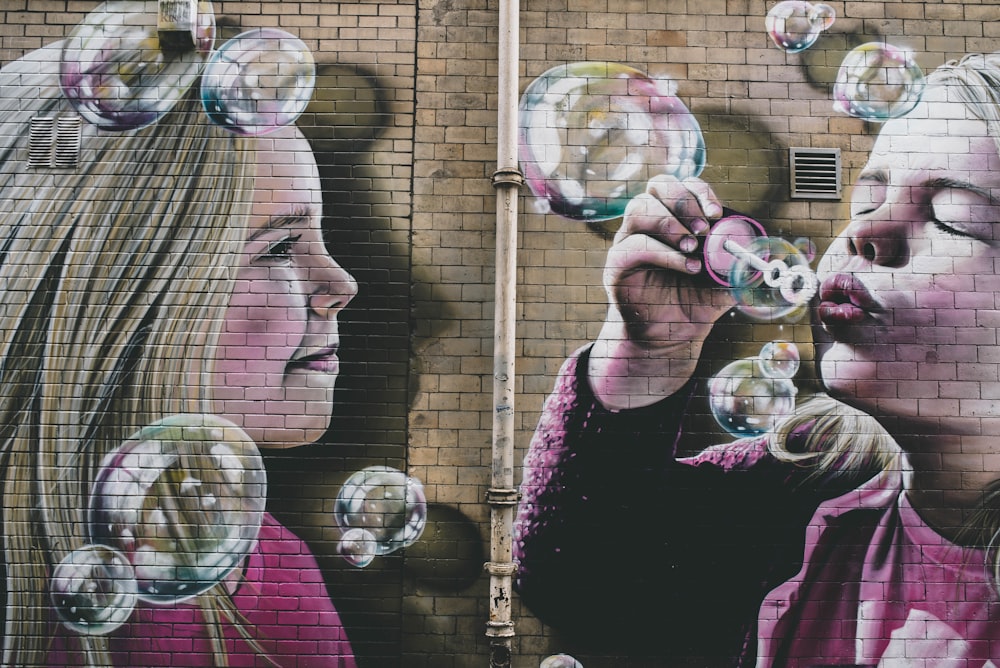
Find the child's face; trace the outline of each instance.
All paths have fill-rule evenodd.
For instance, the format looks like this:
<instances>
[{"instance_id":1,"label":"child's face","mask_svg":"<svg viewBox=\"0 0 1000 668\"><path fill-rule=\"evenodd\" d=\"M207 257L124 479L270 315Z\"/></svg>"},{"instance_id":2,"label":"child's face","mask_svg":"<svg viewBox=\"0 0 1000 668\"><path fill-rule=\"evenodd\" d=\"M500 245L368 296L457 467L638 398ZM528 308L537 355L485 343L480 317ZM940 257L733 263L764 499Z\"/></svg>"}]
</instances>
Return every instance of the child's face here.
<instances>
[{"instance_id":1,"label":"child's face","mask_svg":"<svg viewBox=\"0 0 1000 668\"><path fill-rule=\"evenodd\" d=\"M973 117L965 105L948 100L943 87L937 87L909 116L886 123L852 192L850 224L833 242L820 264L819 322L832 342L822 355L819 369L831 393L876 415L912 418L957 433L979 432L981 418L1000 417L1000 289L1000 156L986 123Z\"/></svg>"},{"instance_id":2,"label":"child's face","mask_svg":"<svg viewBox=\"0 0 1000 668\"><path fill-rule=\"evenodd\" d=\"M248 237L238 271L236 284L226 316L215 369L214 392L218 413L243 427L260 447L288 447L312 442L323 435L331 419L334 386L339 372L337 352L339 345L337 315L357 293L356 281L327 252L320 227L322 202L318 170L307 140L296 129L290 128L257 139L257 173Z\"/></svg>"}]
</instances>

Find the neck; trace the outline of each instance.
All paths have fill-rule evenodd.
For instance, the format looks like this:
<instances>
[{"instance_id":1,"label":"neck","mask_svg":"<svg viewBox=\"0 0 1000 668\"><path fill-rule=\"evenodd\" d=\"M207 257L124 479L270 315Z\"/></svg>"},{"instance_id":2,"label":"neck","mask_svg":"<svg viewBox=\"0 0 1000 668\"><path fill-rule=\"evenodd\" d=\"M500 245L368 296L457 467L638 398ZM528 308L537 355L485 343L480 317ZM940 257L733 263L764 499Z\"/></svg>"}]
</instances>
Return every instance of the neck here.
<instances>
[{"instance_id":1,"label":"neck","mask_svg":"<svg viewBox=\"0 0 1000 668\"><path fill-rule=\"evenodd\" d=\"M965 544L983 544L985 533L992 535L1000 526L985 527L985 512L989 504L989 497L1000 475L1000 453L996 452L996 439L991 437L962 435L936 436L907 435L896 439L907 455L913 469L913 475L907 490L911 504L925 522L938 533L953 542Z\"/></svg>"}]
</instances>

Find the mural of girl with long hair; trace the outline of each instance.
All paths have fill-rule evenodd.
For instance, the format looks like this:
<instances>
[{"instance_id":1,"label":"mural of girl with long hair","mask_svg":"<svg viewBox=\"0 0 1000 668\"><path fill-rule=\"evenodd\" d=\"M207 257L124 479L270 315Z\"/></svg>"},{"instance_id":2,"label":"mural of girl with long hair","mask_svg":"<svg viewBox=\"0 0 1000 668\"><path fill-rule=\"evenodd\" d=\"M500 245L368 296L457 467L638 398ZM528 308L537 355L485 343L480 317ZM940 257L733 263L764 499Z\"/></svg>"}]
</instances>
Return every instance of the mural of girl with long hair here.
<instances>
[{"instance_id":1,"label":"mural of girl with long hair","mask_svg":"<svg viewBox=\"0 0 1000 668\"><path fill-rule=\"evenodd\" d=\"M706 280L696 240L723 211L710 185L698 179L657 178L630 203L606 261L605 279L611 307L600 337L565 363L526 457L515 549L520 565L516 589L538 617L587 646L625 653L704 657L713 665L804 666L1000 666L1000 507L996 497L1000 468L995 401L1000 390L998 247L1000 215L1000 53L948 62L928 76L924 98L907 116L886 121L852 192L851 219L819 262L815 318L819 373L827 393L805 402L771 433L707 448L692 457L675 454L684 414L690 410L703 345L720 317L735 305L731 294Z\"/></svg>"},{"instance_id":2,"label":"mural of girl with long hair","mask_svg":"<svg viewBox=\"0 0 1000 668\"><path fill-rule=\"evenodd\" d=\"M228 128L210 120L199 94L200 63L185 85L169 70L145 69L143 82L179 92L171 105L136 124L135 107L114 110L114 98L83 107L84 124L76 169L28 168L31 120L76 116L81 100L68 101L66 71L83 77L64 40L35 51L0 69L0 304L0 456L2 463L4 665L354 666L351 647L308 546L263 511L264 484L245 486L260 496L240 499L251 511L232 517L208 511L223 499L209 492L239 488L242 475L260 475L257 448L286 448L316 441L329 425L338 366L337 316L358 291L354 278L329 256L322 239L320 177L308 143L288 117L263 131L241 128L238 113ZM141 48L118 59L115 49L100 51L126 74L138 52L157 60L155 12L149 17L149 3L107 3L88 18L101 31L109 17L142 17ZM129 562L153 570L166 564L167 578L110 596L118 581L98 578ZM104 529L116 545L95 545L95 512L128 515L151 534L137 536L109 523ZM172 442L207 432L217 439L203 461ZM183 552L244 545L245 553L208 555L209 568ZM98 484L142 493L141 498L91 498ZM112 547L122 550L109 562L74 561L73 555L106 552ZM138 603L119 617L113 607L137 593ZM110 601L109 609L78 607L72 601ZM198 596L170 595L163 587L179 592L194 582ZM256 516L256 524L230 529L225 524ZM66 580L56 577L66 563L79 566ZM210 462L204 470L184 468L190 461ZM95 86L87 94L99 96L110 88ZM184 505L197 498L199 513Z\"/></svg>"}]
</instances>

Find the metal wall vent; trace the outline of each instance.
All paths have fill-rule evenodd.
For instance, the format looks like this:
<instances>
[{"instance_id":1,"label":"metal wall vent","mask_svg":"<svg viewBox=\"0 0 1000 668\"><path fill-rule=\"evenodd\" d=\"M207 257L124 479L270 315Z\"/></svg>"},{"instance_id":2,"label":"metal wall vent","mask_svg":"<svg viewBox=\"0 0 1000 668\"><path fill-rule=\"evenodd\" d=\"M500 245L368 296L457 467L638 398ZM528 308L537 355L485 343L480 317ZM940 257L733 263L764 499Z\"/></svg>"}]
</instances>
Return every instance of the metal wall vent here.
<instances>
[{"instance_id":1,"label":"metal wall vent","mask_svg":"<svg viewBox=\"0 0 1000 668\"><path fill-rule=\"evenodd\" d=\"M82 122L81 116L48 117L35 117L30 120L28 165L32 168L75 168L79 164L81 148Z\"/></svg>"},{"instance_id":2,"label":"metal wall vent","mask_svg":"<svg viewBox=\"0 0 1000 668\"><path fill-rule=\"evenodd\" d=\"M790 158L791 190L790 197L797 199L840 199L842 189L840 148L807 148L791 147L789 151Z\"/></svg>"}]
</instances>

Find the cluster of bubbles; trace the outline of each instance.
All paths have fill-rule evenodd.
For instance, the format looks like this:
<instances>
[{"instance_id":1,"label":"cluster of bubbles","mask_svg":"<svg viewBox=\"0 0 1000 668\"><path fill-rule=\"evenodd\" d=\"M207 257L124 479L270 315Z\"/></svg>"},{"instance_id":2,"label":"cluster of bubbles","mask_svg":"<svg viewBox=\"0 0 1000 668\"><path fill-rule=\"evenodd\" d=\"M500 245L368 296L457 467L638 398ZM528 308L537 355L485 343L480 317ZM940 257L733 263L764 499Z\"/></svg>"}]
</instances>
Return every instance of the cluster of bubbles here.
<instances>
[{"instance_id":1,"label":"cluster of bubbles","mask_svg":"<svg viewBox=\"0 0 1000 668\"><path fill-rule=\"evenodd\" d=\"M68 554L53 571L50 586L52 604L66 626L78 632L93 635L110 633L128 619L137 599L154 604L170 604L196 596L221 582L246 558L258 537L266 501L266 473L257 446L242 429L222 418L209 415L175 415L145 427L104 458L92 491L88 514L89 544Z\"/></svg>"},{"instance_id":2,"label":"cluster of bubbles","mask_svg":"<svg viewBox=\"0 0 1000 668\"><path fill-rule=\"evenodd\" d=\"M869 121L878 122L907 115L919 102L925 85L923 72L915 62L911 51L882 42L870 42L854 48L841 62L833 89L834 107L836 111ZM833 8L825 4L814 4L800 0L785 0L775 5L767 14L765 25L771 39L781 49L789 53L801 52L814 44L821 33L833 25L836 16Z\"/></svg>"},{"instance_id":3,"label":"cluster of bubbles","mask_svg":"<svg viewBox=\"0 0 1000 668\"><path fill-rule=\"evenodd\" d=\"M343 532L338 547L339 554L350 564L359 568L367 567L376 556L385 555L413 544L421 535L426 525L427 504L423 486L417 479L389 466L372 466L358 471L351 475L341 488L335 503L335 519Z\"/></svg>"},{"instance_id":4,"label":"cluster of bubbles","mask_svg":"<svg viewBox=\"0 0 1000 668\"><path fill-rule=\"evenodd\" d=\"M785 0L775 5L768 13L765 20L766 29L773 42L780 48L789 53L797 53L807 49L815 43L821 33L829 29L834 23L836 14L833 8L826 4L814 4L800 0Z\"/></svg>"},{"instance_id":5,"label":"cluster of bubbles","mask_svg":"<svg viewBox=\"0 0 1000 668\"><path fill-rule=\"evenodd\" d=\"M110 0L89 13L64 41L60 63L60 86L64 96L84 119L104 130L125 131L149 126L167 114L203 74L201 89L206 112L213 121L237 133L251 135L267 134L295 120L306 109L315 85L315 65L308 47L294 35L277 29L254 29L231 39L214 52L216 25L211 3L200 2L192 49L168 49L162 44L157 31L157 2L153 0Z\"/></svg>"},{"instance_id":6,"label":"cluster of bubbles","mask_svg":"<svg viewBox=\"0 0 1000 668\"><path fill-rule=\"evenodd\" d=\"M698 122L676 95L676 83L669 79L655 78L623 64L604 62L579 62L553 67L532 82L522 95L519 107L519 160L528 186L549 211L575 220L598 221L621 217L629 200L643 192L649 179L667 173L680 179L700 175L705 163L705 142Z\"/></svg>"},{"instance_id":7,"label":"cluster of bubbles","mask_svg":"<svg viewBox=\"0 0 1000 668\"><path fill-rule=\"evenodd\" d=\"M583 668L582 664L572 656L567 654L561 653L562 654L550 655L541 661L539 668Z\"/></svg>"},{"instance_id":8,"label":"cluster of bubbles","mask_svg":"<svg viewBox=\"0 0 1000 668\"><path fill-rule=\"evenodd\" d=\"M765 344L757 356L734 361L718 372L709 382L709 402L713 415L720 426L728 432L738 437L757 436L772 430L776 423L793 412L797 390L792 380L799 368L800 358L798 349L793 342L776 340Z\"/></svg>"},{"instance_id":9,"label":"cluster of bubbles","mask_svg":"<svg viewBox=\"0 0 1000 668\"><path fill-rule=\"evenodd\" d=\"M833 90L834 110L862 119L878 122L906 115L920 102L925 85L924 75L910 51L882 42L870 42L853 49L842 61Z\"/></svg>"}]
</instances>

